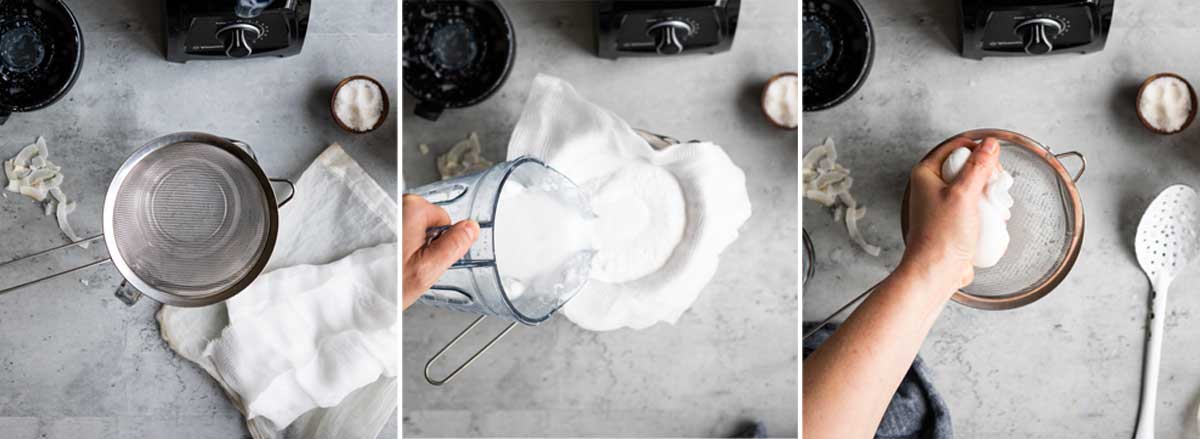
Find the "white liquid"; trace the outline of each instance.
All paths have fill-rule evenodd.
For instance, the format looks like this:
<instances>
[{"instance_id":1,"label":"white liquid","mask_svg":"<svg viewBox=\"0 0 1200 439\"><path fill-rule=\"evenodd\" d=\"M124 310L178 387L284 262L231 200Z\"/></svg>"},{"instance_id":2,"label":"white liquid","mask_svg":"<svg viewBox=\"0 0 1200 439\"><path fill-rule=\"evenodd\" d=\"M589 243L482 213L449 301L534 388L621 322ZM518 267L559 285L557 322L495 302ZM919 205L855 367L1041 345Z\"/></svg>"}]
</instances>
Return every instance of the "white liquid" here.
<instances>
[{"instance_id":1,"label":"white liquid","mask_svg":"<svg viewBox=\"0 0 1200 439\"><path fill-rule=\"evenodd\" d=\"M1139 112L1152 127L1165 132L1176 132L1182 129L1192 109L1191 95L1187 84L1175 77L1165 76L1156 79L1147 84L1141 93L1138 105Z\"/></svg>"},{"instance_id":2,"label":"white liquid","mask_svg":"<svg viewBox=\"0 0 1200 439\"><path fill-rule=\"evenodd\" d=\"M568 280L572 270L571 261L583 252L593 249L591 217L562 199L556 188L526 187L511 180L505 183L499 201L493 230L497 265L505 291L510 300L553 301L564 281ZM536 297L525 297L527 292L534 292ZM520 311L523 306L514 302Z\"/></svg>"}]
</instances>

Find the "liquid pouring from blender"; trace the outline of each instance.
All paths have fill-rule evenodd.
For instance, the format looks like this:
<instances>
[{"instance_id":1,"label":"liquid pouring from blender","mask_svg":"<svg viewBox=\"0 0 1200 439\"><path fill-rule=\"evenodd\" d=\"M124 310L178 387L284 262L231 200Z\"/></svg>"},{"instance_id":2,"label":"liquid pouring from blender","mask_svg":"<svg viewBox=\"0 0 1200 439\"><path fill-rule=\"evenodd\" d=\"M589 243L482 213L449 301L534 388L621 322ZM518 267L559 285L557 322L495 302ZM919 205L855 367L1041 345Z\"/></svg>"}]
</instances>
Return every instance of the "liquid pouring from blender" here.
<instances>
[{"instance_id":1,"label":"liquid pouring from blender","mask_svg":"<svg viewBox=\"0 0 1200 439\"><path fill-rule=\"evenodd\" d=\"M479 315L473 322L433 356L426 364L425 377L430 384L441 385L450 380L514 328L517 323L534 326L546 321L586 285L592 259L596 252L585 229L594 215L587 195L570 179L536 159L523 157L495 165L483 171L422 186L411 192L445 209L452 223L465 219L475 220L481 226L478 236L464 257L453 264L418 301L429 305ZM488 316L510 321L507 326L467 360L442 378L433 378L431 368L437 360ZM427 230L427 240L436 239L447 227L435 227Z\"/></svg>"}]
</instances>

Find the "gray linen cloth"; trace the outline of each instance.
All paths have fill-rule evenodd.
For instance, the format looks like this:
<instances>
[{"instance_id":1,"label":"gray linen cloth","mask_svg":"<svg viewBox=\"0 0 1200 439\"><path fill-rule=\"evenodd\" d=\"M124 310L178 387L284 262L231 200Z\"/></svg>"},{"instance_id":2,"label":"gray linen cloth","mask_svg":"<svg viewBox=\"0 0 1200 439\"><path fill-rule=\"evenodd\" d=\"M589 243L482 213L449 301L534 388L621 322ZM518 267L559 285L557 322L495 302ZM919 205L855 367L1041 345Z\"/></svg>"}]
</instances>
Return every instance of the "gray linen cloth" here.
<instances>
[{"instance_id":1,"label":"gray linen cloth","mask_svg":"<svg viewBox=\"0 0 1200 439\"><path fill-rule=\"evenodd\" d=\"M892 398L875 435L879 439L951 439L953 435L949 412L945 403L934 388L928 372L919 356L914 361ZM831 324L803 341L803 354L805 358L814 351L837 329L837 325ZM806 333L810 324L806 324Z\"/></svg>"}]
</instances>

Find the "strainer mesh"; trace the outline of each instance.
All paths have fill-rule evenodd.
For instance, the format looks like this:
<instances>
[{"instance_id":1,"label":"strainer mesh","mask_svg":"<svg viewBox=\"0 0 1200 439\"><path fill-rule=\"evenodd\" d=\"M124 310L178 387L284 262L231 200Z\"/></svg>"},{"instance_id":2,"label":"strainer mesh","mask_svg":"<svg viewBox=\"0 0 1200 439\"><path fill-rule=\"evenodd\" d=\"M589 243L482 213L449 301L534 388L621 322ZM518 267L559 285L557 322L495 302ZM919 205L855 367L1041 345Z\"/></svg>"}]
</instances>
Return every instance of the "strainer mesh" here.
<instances>
[{"instance_id":1,"label":"strainer mesh","mask_svg":"<svg viewBox=\"0 0 1200 439\"><path fill-rule=\"evenodd\" d=\"M222 292L243 279L258 261L264 251L268 235L268 198L258 177L240 158L217 146L197 143L179 143L155 150L134 166L122 183L116 195L112 214L113 240L126 264L145 283L158 290L185 297L202 297Z\"/></svg>"},{"instance_id":2,"label":"strainer mesh","mask_svg":"<svg viewBox=\"0 0 1200 439\"><path fill-rule=\"evenodd\" d=\"M977 296L999 297L1024 293L1039 286L1049 279L1067 256L1070 248L1075 221L1069 195L1058 174L1045 160L1030 150L1001 140L1000 164L1013 175L1014 183L1010 191L1014 201L1008 226L1010 241L1006 252L996 266L975 270L974 281L962 290Z\"/></svg>"}]
</instances>

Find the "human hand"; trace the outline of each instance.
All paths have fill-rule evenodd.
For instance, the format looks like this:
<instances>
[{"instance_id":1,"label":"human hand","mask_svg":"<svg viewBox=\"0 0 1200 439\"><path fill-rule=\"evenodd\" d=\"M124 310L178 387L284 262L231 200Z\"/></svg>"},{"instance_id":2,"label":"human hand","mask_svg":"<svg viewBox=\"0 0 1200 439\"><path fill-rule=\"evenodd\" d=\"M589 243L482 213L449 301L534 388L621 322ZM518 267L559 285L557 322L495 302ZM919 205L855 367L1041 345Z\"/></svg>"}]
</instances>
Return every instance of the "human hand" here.
<instances>
[{"instance_id":1,"label":"human hand","mask_svg":"<svg viewBox=\"0 0 1200 439\"><path fill-rule=\"evenodd\" d=\"M960 137L949 140L931 153L912 170L909 193L907 247L898 270L916 274L945 287L949 295L973 281L973 262L980 232L979 204L991 175L998 165L999 145L995 138L986 138L980 145L969 139ZM941 176L942 163L952 151L960 147L969 147L973 152L954 183L946 183Z\"/></svg>"},{"instance_id":2,"label":"human hand","mask_svg":"<svg viewBox=\"0 0 1200 439\"><path fill-rule=\"evenodd\" d=\"M474 220L464 220L455 224L426 245L426 232L428 228L450 225L450 217L442 208L429 202L417 195L405 194L402 199L403 229L403 306L405 310L431 287L436 280L455 262L466 253L479 234L479 226Z\"/></svg>"}]
</instances>

